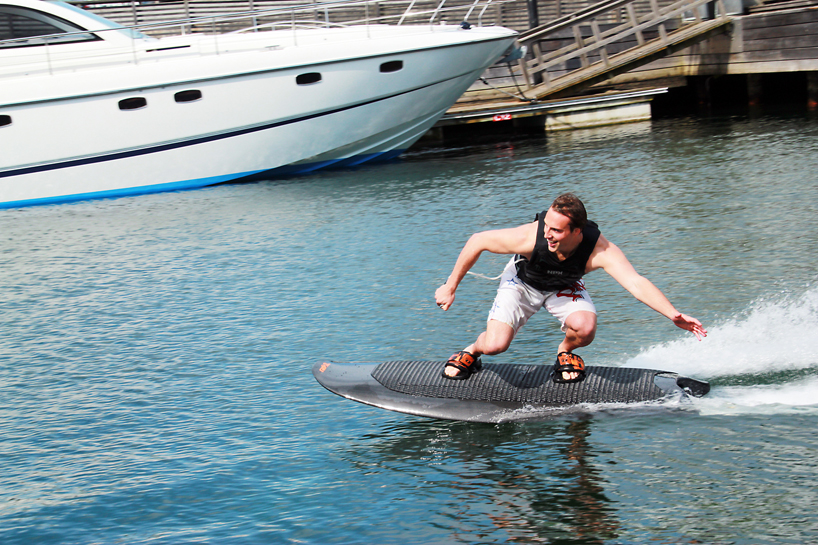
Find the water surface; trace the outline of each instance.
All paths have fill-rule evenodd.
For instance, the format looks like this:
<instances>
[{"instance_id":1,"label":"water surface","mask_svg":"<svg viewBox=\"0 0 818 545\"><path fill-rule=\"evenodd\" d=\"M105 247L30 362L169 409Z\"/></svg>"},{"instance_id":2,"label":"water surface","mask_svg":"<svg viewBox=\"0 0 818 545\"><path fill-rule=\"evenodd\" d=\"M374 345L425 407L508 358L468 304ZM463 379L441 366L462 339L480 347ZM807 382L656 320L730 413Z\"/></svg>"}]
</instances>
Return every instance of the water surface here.
<instances>
[{"instance_id":1,"label":"water surface","mask_svg":"<svg viewBox=\"0 0 818 545\"><path fill-rule=\"evenodd\" d=\"M818 542L818 501L814 485L818 460L818 256L816 118L766 116L675 119L537 138L419 149L394 163L296 178L139 197L0 211L0 461L0 543L674 543L801 544ZM660 368L709 380L714 390L704 399L659 410L614 411L590 406L588 417L496 425L433 421L374 409L333 396L314 381L309 369L318 360L442 359L471 342L482 329L495 289L495 283L468 276L446 314L434 306L433 291L447 276L464 241L475 231L525 223L566 189L579 193L602 230L684 312L703 320L711 335L701 343L637 301L601 271L586 278L600 314L598 339L581 353L590 364ZM551 362L561 335L555 322L545 314L534 318L497 362ZM485 255L474 271L499 275L506 258Z\"/></svg>"}]
</instances>

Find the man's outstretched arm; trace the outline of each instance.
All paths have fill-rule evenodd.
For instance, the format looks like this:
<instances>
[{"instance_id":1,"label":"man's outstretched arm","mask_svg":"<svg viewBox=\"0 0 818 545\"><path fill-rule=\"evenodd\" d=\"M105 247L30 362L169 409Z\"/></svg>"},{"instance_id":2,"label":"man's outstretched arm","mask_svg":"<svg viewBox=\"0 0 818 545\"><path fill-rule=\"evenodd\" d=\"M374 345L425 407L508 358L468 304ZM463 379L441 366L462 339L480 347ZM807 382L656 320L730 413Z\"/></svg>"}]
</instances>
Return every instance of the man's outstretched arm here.
<instances>
[{"instance_id":1,"label":"man's outstretched arm","mask_svg":"<svg viewBox=\"0 0 818 545\"><path fill-rule=\"evenodd\" d=\"M446 282L435 291L435 298L438 306L444 310L448 310L453 304L457 288L466 274L474 265L485 250L492 253L509 255L518 254L529 255L534 246L537 224L535 222L514 228L485 231L477 233L471 236L461 251L451 273Z\"/></svg>"},{"instance_id":2,"label":"man's outstretched arm","mask_svg":"<svg viewBox=\"0 0 818 545\"><path fill-rule=\"evenodd\" d=\"M700 340L707 335L707 331L698 320L679 312L659 289L646 278L638 274L621 250L601 236L589 261L588 271L602 268L637 299L669 319L678 327L691 332Z\"/></svg>"}]
</instances>

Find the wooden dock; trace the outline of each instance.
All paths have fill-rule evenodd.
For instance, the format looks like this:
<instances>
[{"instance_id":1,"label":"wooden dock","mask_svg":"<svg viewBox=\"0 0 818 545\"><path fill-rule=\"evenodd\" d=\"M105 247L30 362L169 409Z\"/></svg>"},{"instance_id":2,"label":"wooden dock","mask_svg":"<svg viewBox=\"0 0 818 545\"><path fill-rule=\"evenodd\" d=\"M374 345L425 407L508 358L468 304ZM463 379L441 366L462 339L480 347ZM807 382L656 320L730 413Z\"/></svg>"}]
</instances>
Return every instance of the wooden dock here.
<instances>
[{"instance_id":1,"label":"wooden dock","mask_svg":"<svg viewBox=\"0 0 818 545\"><path fill-rule=\"evenodd\" d=\"M494 94L483 94L479 91L468 91L443 117L434 127L438 128L479 123L510 122L516 127L528 129L541 129L547 132L579 129L614 124L651 120L650 103L653 97L666 93L668 88L651 88L632 91L613 91L602 93L596 93L586 96L547 100L522 101Z\"/></svg>"}]
</instances>

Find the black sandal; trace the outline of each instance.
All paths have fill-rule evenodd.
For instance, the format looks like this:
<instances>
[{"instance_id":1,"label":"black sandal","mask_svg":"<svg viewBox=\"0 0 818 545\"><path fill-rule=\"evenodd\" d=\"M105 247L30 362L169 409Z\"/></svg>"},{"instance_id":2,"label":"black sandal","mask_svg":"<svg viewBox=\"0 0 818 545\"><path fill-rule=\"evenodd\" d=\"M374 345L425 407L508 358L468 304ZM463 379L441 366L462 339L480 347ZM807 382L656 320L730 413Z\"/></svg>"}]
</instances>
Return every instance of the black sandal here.
<instances>
[{"instance_id":1,"label":"black sandal","mask_svg":"<svg viewBox=\"0 0 818 545\"><path fill-rule=\"evenodd\" d=\"M562 352L558 354L554 369L553 383L569 383L580 382L585 378L586 374L584 362L580 356L567 352ZM562 374L566 372L571 373L578 373L577 377L570 379L564 379Z\"/></svg>"},{"instance_id":2,"label":"black sandal","mask_svg":"<svg viewBox=\"0 0 818 545\"><path fill-rule=\"evenodd\" d=\"M459 351L451 356L446 363L442 372L442 377L452 380L464 380L468 378L474 373L478 372L482 368L482 363L479 357L476 357L471 353L464 351ZM457 369L458 373L452 376L446 374L447 367L453 367Z\"/></svg>"}]
</instances>

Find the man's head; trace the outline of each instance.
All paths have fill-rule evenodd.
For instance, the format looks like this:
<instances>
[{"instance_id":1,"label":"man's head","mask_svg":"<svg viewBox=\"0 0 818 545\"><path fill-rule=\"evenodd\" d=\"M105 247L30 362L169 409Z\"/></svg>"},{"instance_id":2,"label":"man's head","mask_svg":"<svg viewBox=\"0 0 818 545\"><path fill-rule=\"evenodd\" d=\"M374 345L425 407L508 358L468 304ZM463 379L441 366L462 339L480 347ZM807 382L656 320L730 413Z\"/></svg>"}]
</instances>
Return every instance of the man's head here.
<instances>
[{"instance_id":1,"label":"man's head","mask_svg":"<svg viewBox=\"0 0 818 545\"><path fill-rule=\"evenodd\" d=\"M552 204L550 208L554 211L569 218L571 230L578 229L582 230L587 225L587 214L584 205L580 199L572 193L566 193L557 197Z\"/></svg>"}]
</instances>

